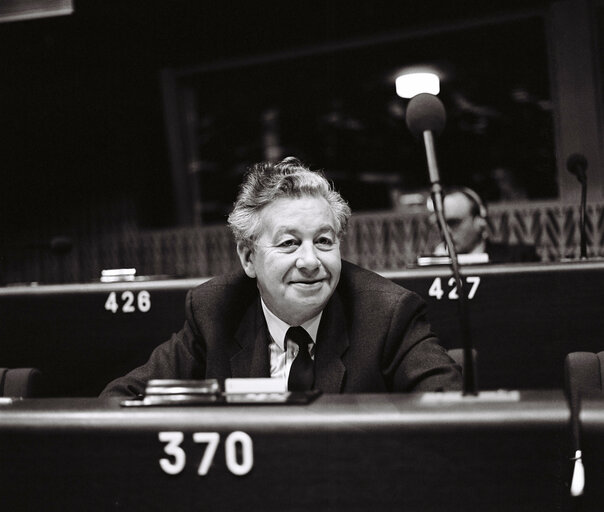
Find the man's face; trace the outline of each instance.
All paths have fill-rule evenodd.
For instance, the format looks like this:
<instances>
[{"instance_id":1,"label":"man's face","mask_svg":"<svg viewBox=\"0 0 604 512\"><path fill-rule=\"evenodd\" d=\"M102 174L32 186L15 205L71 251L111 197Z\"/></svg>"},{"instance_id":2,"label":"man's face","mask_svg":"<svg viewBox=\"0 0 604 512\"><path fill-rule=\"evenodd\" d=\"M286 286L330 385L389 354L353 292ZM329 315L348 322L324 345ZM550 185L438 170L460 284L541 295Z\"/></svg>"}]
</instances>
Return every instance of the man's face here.
<instances>
[{"instance_id":1,"label":"man's face","mask_svg":"<svg viewBox=\"0 0 604 512\"><path fill-rule=\"evenodd\" d=\"M277 316L290 325L299 325L322 311L334 291L339 280L341 268L340 250L334 215L325 198L306 196L300 198L281 198L266 206L260 213L260 233L252 249L240 244L236 247L246 275L256 279L260 293L267 307Z\"/></svg>"},{"instance_id":2,"label":"man's face","mask_svg":"<svg viewBox=\"0 0 604 512\"><path fill-rule=\"evenodd\" d=\"M472 215L472 204L469 198L461 193L456 192L444 197L444 213L447 224L449 227L455 248L458 253L471 253L482 240L485 227L484 219L477 216Z\"/></svg>"}]
</instances>

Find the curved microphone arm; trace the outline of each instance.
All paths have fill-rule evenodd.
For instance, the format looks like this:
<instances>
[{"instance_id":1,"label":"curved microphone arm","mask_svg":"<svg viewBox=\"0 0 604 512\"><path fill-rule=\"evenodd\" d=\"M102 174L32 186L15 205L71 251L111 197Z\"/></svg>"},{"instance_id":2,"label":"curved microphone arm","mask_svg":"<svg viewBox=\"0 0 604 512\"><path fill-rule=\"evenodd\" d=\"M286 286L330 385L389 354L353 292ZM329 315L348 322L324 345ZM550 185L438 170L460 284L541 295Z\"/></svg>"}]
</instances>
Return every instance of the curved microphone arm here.
<instances>
[{"instance_id":1,"label":"curved microphone arm","mask_svg":"<svg viewBox=\"0 0 604 512\"><path fill-rule=\"evenodd\" d=\"M451 267L458 291L461 335L462 339L464 359L463 384L463 395L477 395L477 389L474 362L472 352L472 346L467 299L459 265L457 253L444 214L444 208L442 190L440 182L432 131L426 130L423 135L431 184L431 196L440 231L450 257Z\"/></svg>"},{"instance_id":2,"label":"curved microphone arm","mask_svg":"<svg viewBox=\"0 0 604 512\"><path fill-rule=\"evenodd\" d=\"M587 179L587 174L588 162L585 156L579 153L573 153L568 158L566 164L568 171L575 176L581 184L580 222L580 255L581 259L587 259L587 245L586 222Z\"/></svg>"},{"instance_id":3,"label":"curved microphone arm","mask_svg":"<svg viewBox=\"0 0 604 512\"><path fill-rule=\"evenodd\" d=\"M406 119L407 125L412 134L418 138L422 137L425 145L433 205L442 237L449 252L452 269L458 292L459 300L460 323L464 358L463 381L463 395L478 395L477 390L471 338L470 333L467 299L459 267L458 259L451 235L444 216L443 198L434 144L434 134L439 135L444 128L446 120L446 114L443 104L436 96L426 93L416 95L410 102L406 111Z\"/></svg>"},{"instance_id":4,"label":"curved microphone arm","mask_svg":"<svg viewBox=\"0 0 604 512\"><path fill-rule=\"evenodd\" d=\"M461 274L457 253L447 224L444 215L443 207L442 188L439 182L432 182L431 195L437 220L441 234L450 256L451 267L456 284L459 300L459 315L464 358L463 385L463 395L477 395L477 389L472 347L467 298L465 288Z\"/></svg>"},{"instance_id":5,"label":"curved microphone arm","mask_svg":"<svg viewBox=\"0 0 604 512\"><path fill-rule=\"evenodd\" d=\"M580 216L580 259L587 259L587 245L586 222L586 209L587 187L586 178L581 181L581 193Z\"/></svg>"}]
</instances>

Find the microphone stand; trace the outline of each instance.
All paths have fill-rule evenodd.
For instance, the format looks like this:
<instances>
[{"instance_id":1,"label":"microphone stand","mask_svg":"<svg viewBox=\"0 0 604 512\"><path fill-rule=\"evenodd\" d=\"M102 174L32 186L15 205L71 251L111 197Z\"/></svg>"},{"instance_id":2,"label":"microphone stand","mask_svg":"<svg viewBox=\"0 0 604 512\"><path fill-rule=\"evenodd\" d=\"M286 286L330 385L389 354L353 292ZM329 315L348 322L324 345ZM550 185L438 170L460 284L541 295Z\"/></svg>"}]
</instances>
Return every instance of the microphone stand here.
<instances>
[{"instance_id":1,"label":"microphone stand","mask_svg":"<svg viewBox=\"0 0 604 512\"><path fill-rule=\"evenodd\" d=\"M433 135L431 131L425 130L423 135L426 151L428 167L431 184L431 195L439 227L450 256L452 272L456 283L459 299L459 314L464 360L463 383L463 395L477 395L477 389L469 321L467 299L461 276L456 249L453 243L449 229L444 216L444 205L435 151Z\"/></svg>"},{"instance_id":2,"label":"microphone stand","mask_svg":"<svg viewBox=\"0 0 604 512\"><path fill-rule=\"evenodd\" d=\"M587 259L587 244L586 221L587 182L587 174L586 172L588 164L586 157L579 153L574 153L568 157L566 164L568 171L576 177L581 184L580 221L579 219L580 229L580 259Z\"/></svg>"},{"instance_id":3,"label":"microphone stand","mask_svg":"<svg viewBox=\"0 0 604 512\"><path fill-rule=\"evenodd\" d=\"M581 182L581 194L580 217L580 259L587 259L587 251L586 228L586 208L587 186L587 180L585 172L583 172L578 180Z\"/></svg>"}]
</instances>

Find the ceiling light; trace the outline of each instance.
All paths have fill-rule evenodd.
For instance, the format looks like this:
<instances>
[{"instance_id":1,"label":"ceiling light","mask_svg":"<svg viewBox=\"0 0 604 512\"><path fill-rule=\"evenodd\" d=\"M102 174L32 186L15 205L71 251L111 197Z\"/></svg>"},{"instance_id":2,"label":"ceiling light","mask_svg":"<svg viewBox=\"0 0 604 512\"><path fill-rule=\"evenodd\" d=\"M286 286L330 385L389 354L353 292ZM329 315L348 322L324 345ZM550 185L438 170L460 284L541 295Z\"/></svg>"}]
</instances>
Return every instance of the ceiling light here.
<instances>
[{"instance_id":1,"label":"ceiling light","mask_svg":"<svg viewBox=\"0 0 604 512\"><path fill-rule=\"evenodd\" d=\"M397 95L403 98L411 98L421 93L427 93L437 95L440 91L440 82L439 78L436 74L423 72L421 73L409 73L398 76L395 81Z\"/></svg>"}]
</instances>

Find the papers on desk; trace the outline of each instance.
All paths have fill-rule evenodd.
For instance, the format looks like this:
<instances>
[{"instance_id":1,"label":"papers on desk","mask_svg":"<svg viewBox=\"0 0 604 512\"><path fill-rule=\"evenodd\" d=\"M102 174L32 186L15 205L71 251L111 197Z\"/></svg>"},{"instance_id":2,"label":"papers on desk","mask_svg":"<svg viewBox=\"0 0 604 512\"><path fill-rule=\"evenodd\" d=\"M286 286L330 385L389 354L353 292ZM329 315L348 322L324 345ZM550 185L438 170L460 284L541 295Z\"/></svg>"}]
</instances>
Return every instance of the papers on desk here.
<instances>
[{"instance_id":1,"label":"papers on desk","mask_svg":"<svg viewBox=\"0 0 604 512\"><path fill-rule=\"evenodd\" d=\"M321 394L320 389L306 392L287 392L285 381L281 379L263 378L250 378L248 379L225 379L225 392L220 389L220 385L216 379L199 380L173 380L156 379L148 381L143 398L122 400L119 405L126 407L172 406L243 404L306 404L312 401Z\"/></svg>"},{"instance_id":2,"label":"papers on desk","mask_svg":"<svg viewBox=\"0 0 604 512\"><path fill-rule=\"evenodd\" d=\"M458 254L458 262L460 265L481 264L489 263L489 257L487 253L470 253L468 254ZM420 266L443 265L449 265L451 261L450 257L446 255L441 256L428 255L424 256L419 256L416 263Z\"/></svg>"},{"instance_id":3,"label":"papers on desk","mask_svg":"<svg viewBox=\"0 0 604 512\"><path fill-rule=\"evenodd\" d=\"M225 381L225 394L256 393L288 393L285 379L271 378L227 378Z\"/></svg>"},{"instance_id":4,"label":"papers on desk","mask_svg":"<svg viewBox=\"0 0 604 512\"><path fill-rule=\"evenodd\" d=\"M473 402L520 402L520 394L519 390L505 390L501 389L490 391L481 391L475 395L469 394L465 395L460 391L434 392L428 392L423 394L420 400L422 404L464 403Z\"/></svg>"}]
</instances>

